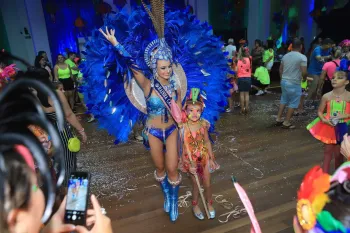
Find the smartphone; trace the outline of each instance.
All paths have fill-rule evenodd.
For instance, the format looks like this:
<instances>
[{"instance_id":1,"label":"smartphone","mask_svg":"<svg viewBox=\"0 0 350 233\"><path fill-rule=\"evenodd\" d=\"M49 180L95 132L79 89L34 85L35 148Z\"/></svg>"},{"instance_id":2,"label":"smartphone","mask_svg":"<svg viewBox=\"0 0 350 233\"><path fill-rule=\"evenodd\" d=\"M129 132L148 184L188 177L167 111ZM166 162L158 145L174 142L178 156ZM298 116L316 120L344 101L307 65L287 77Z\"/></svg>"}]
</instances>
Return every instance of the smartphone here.
<instances>
[{"instance_id":1,"label":"smartphone","mask_svg":"<svg viewBox=\"0 0 350 233\"><path fill-rule=\"evenodd\" d=\"M89 195L89 190L90 176L88 172L71 172L68 182L68 189L66 203L65 215L64 220L65 218L65 223L77 225L86 225L86 217L87 207Z\"/></svg>"}]
</instances>

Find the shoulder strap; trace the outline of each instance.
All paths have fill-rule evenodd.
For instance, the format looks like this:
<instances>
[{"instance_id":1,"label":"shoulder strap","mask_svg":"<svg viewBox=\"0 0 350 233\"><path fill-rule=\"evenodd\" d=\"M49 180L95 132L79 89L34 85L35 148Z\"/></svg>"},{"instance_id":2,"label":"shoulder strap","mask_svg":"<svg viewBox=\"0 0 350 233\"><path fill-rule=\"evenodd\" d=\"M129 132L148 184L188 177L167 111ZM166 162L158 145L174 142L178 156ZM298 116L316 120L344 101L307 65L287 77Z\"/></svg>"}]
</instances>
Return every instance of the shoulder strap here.
<instances>
[{"instance_id":1,"label":"shoulder strap","mask_svg":"<svg viewBox=\"0 0 350 233\"><path fill-rule=\"evenodd\" d=\"M332 62L337 66L335 67L339 67L339 66L335 61L330 61Z\"/></svg>"}]
</instances>

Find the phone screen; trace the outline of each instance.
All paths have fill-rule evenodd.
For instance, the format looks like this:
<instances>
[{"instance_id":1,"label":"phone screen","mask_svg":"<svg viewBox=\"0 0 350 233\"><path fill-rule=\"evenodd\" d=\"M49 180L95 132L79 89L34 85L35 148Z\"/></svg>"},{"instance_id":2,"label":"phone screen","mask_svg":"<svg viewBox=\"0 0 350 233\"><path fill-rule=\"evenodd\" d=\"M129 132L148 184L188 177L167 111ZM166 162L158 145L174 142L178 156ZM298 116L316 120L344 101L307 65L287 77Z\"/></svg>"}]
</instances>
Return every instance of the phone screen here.
<instances>
[{"instance_id":1,"label":"phone screen","mask_svg":"<svg viewBox=\"0 0 350 233\"><path fill-rule=\"evenodd\" d=\"M85 225L86 214L88 198L89 188L89 174L85 172L73 172L70 176L68 183L68 187L66 207L65 216L65 223L71 223L77 225Z\"/></svg>"}]
</instances>

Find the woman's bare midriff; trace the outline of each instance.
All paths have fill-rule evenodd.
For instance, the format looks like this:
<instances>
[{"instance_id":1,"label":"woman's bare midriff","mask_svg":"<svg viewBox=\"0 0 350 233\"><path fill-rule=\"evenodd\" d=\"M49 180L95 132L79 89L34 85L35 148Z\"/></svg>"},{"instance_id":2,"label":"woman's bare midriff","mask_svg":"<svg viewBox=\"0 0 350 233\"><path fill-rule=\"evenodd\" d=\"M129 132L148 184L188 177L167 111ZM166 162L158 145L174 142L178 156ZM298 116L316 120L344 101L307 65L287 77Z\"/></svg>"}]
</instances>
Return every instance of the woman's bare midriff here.
<instances>
[{"instance_id":1,"label":"woman's bare midriff","mask_svg":"<svg viewBox=\"0 0 350 233\"><path fill-rule=\"evenodd\" d=\"M146 126L148 127L152 127L161 129L165 129L174 124L175 124L175 122L172 118L170 114L168 112L168 122L166 123L162 122L162 117L164 120L164 115L163 117L161 116L151 117L149 116L146 122Z\"/></svg>"}]
</instances>

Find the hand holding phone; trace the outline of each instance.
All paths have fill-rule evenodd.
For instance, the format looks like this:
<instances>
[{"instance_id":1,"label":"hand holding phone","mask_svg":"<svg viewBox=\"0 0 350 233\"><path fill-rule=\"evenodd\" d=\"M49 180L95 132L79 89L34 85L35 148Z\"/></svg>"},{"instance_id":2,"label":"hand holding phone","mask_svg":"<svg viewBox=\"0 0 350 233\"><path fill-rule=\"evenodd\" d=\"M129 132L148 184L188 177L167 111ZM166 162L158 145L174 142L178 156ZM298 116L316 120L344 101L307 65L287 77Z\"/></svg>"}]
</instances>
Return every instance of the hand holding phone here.
<instances>
[{"instance_id":1,"label":"hand holding phone","mask_svg":"<svg viewBox=\"0 0 350 233\"><path fill-rule=\"evenodd\" d=\"M66 206L65 215L64 220L65 218L65 223L76 225L85 225L86 223L87 206L89 193L89 189L90 177L87 172L72 172L68 181L68 188Z\"/></svg>"},{"instance_id":2,"label":"hand holding phone","mask_svg":"<svg viewBox=\"0 0 350 233\"><path fill-rule=\"evenodd\" d=\"M87 219L87 225L94 224L93 228L89 231L83 226L76 226L76 232L81 233L102 233L100 232L107 233L113 233L111 224L111 220L106 216L102 214L101 207L98 201L94 195L91 195L91 202L93 206L93 211L88 210L88 215L93 214L95 214Z\"/></svg>"}]
</instances>

